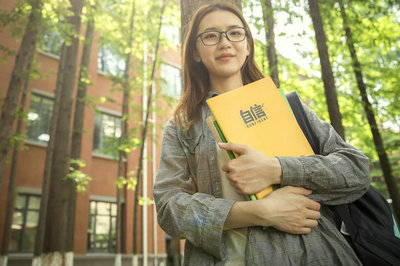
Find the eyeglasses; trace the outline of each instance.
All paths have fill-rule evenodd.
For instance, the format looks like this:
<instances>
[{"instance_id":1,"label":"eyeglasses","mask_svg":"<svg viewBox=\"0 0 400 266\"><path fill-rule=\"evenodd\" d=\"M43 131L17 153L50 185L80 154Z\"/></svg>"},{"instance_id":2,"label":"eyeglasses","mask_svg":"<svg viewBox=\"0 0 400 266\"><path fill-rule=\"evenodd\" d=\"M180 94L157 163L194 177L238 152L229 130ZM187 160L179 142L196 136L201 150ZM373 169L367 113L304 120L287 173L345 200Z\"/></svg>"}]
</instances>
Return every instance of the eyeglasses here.
<instances>
[{"instance_id":1,"label":"eyeglasses","mask_svg":"<svg viewBox=\"0 0 400 266\"><path fill-rule=\"evenodd\" d=\"M225 34L226 37L229 41L234 42L240 42L244 40L246 38L247 34L247 29L243 27L235 27L222 32L216 31L207 31L202 33L197 36L197 38L200 38L203 44L207 46L211 46L216 45L222 40L222 34Z\"/></svg>"}]
</instances>

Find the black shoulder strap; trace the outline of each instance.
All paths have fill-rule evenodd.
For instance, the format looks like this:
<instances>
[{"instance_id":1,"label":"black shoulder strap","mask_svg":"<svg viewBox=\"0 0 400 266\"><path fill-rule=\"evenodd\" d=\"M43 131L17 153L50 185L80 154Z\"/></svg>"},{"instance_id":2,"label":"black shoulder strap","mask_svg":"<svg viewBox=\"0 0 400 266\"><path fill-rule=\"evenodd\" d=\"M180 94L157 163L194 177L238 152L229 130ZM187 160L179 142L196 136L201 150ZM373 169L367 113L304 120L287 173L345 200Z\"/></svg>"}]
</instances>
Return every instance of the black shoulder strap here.
<instances>
[{"instance_id":1,"label":"black shoulder strap","mask_svg":"<svg viewBox=\"0 0 400 266\"><path fill-rule=\"evenodd\" d=\"M315 154L319 154L319 143L311 128L311 125L309 121L303 108L302 104L296 91L293 91L286 94L287 99L289 103L295 117L299 125L313 150Z\"/></svg>"}]
</instances>

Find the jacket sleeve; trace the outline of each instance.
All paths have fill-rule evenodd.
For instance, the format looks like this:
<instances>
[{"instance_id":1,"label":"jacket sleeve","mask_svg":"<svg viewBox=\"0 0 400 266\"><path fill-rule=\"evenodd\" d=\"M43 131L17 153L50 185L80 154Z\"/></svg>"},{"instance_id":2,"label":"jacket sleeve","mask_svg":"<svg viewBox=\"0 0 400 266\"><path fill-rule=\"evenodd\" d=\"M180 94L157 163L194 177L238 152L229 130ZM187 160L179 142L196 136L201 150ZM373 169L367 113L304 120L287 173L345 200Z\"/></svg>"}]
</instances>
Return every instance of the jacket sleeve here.
<instances>
[{"instance_id":1,"label":"jacket sleeve","mask_svg":"<svg viewBox=\"0 0 400 266\"><path fill-rule=\"evenodd\" d=\"M339 136L331 125L319 119L313 111L303 104L307 117L310 122L313 131L318 139L320 148L320 154L318 155L295 157L278 157L282 166L282 185L300 186L312 190L311 198L323 204L332 205L337 205L351 202L361 197L368 189L370 182L368 159L363 153L346 142Z\"/></svg>"},{"instance_id":2,"label":"jacket sleeve","mask_svg":"<svg viewBox=\"0 0 400 266\"><path fill-rule=\"evenodd\" d=\"M189 151L183 146L179 140L176 127L170 119L164 130L160 163L153 190L159 224L163 230L173 238L183 238L190 242L195 246L200 247L207 252L220 259L225 257L222 238L223 232L223 227L227 216L234 202L235 201L218 198L208 194L198 192L197 186L195 181L196 177L191 173L186 155Z\"/></svg>"}]
</instances>

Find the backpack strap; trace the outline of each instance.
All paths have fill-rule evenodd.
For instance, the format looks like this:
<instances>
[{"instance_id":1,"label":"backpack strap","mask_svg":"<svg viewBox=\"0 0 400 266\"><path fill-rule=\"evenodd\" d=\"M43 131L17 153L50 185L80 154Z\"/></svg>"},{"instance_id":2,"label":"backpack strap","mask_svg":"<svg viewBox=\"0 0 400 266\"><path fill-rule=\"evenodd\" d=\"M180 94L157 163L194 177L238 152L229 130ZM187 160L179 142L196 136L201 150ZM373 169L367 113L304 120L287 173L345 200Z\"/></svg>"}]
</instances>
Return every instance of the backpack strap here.
<instances>
[{"instance_id":1,"label":"backpack strap","mask_svg":"<svg viewBox=\"0 0 400 266\"><path fill-rule=\"evenodd\" d=\"M302 103L296 91L293 91L286 94L286 97L289 103L293 113L298 123L309 143L313 150L315 154L319 154L319 144L318 139L313 132L311 128L311 125L309 121L303 108Z\"/></svg>"}]
</instances>

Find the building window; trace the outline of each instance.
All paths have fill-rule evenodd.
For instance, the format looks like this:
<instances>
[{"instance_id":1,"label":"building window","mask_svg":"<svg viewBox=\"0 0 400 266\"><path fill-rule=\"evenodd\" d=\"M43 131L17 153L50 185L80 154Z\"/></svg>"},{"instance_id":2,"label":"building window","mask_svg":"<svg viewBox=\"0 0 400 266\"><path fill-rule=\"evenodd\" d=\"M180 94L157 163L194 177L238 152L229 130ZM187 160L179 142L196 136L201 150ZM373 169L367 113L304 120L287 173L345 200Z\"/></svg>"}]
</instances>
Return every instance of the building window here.
<instances>
[{"instance_id":1,"label":"building window","mask_svg":"<svg viewBox=\"0 0 400 266\"><path fill-rule=\"evenodd\" d=\"M180 96L182 88L181 74L181 70L180 69L167 64L162 64L161 66L162 88L162 92L163 94L174 98L178 98Z\"/></svg>"},{"instance_id":2,"label":"building window","mask_svg":"<svg viewBox=\"0 0 400 266\"><path fill-rule=\"evenodd\" d=\"M31 96L31 100L28 114L27 127L27 140L40 143L45 143L45 144L49 141L50 135L50 127L51 119L53 108L53 99L40 95L32 93Z\"/></svg>"},{"instance_id":3,"label":"building window","mask_svg":"<svg viewBox=\"0 0 400 266\"><path fill-rule=\"evenodd\" d=\"M46 28L48 29L44 29L43 34L41 40L39 44L39 49L40 51L60 57L61 53L61 49L63 41L60 34L53 29L52 29Z\"/></svg>"},{"instance_id":4,"label":"building window","mask_svg":"<svg viewBox=\"0 0 400 266\"><path fill-rule=\"evenodd\" d=\"M90 201L90 215L88 229L88 246L87 248L89 252L115 252L116 240L116 230L117 208L117 203L94 201Z\"/></svg>"},{"instance_id":5,"label":"building window","mask_svg":"<svg viewBox=\"0 0 400 266\"><path fill-rule=\"evenodd\" d=\"M28 194L21 194L23 193L17 195L13 217L9 247L9 252L33 252L34 249L36 232L39 218L40 200L40 196Z\"/></svg>"},{"instance_id":6,"label":"building window","mask_svg":"<svg viewBox=\"0 0 400 266\"><path fill-rule=\"evenodd\" d=\"M125 61L122 56L117 53L117 51L114 46L109 43L101 43L100 41L100 46L98 54L98 71L105 74L122 77L125 69Z\"/></svg>"},{"instance_id":7,"label":"building window","mask_svg":"<svg viewBox=\"0 0 400 266\"><path fill-rule=\"evenodd\" d=\"M95 121L93 143L93 153L97 154L109 156L113 158L118 158L118 145L119 139L121 135L121 118L117 116L101 112L95 115Z\"/></svg>"}]
</instances>

